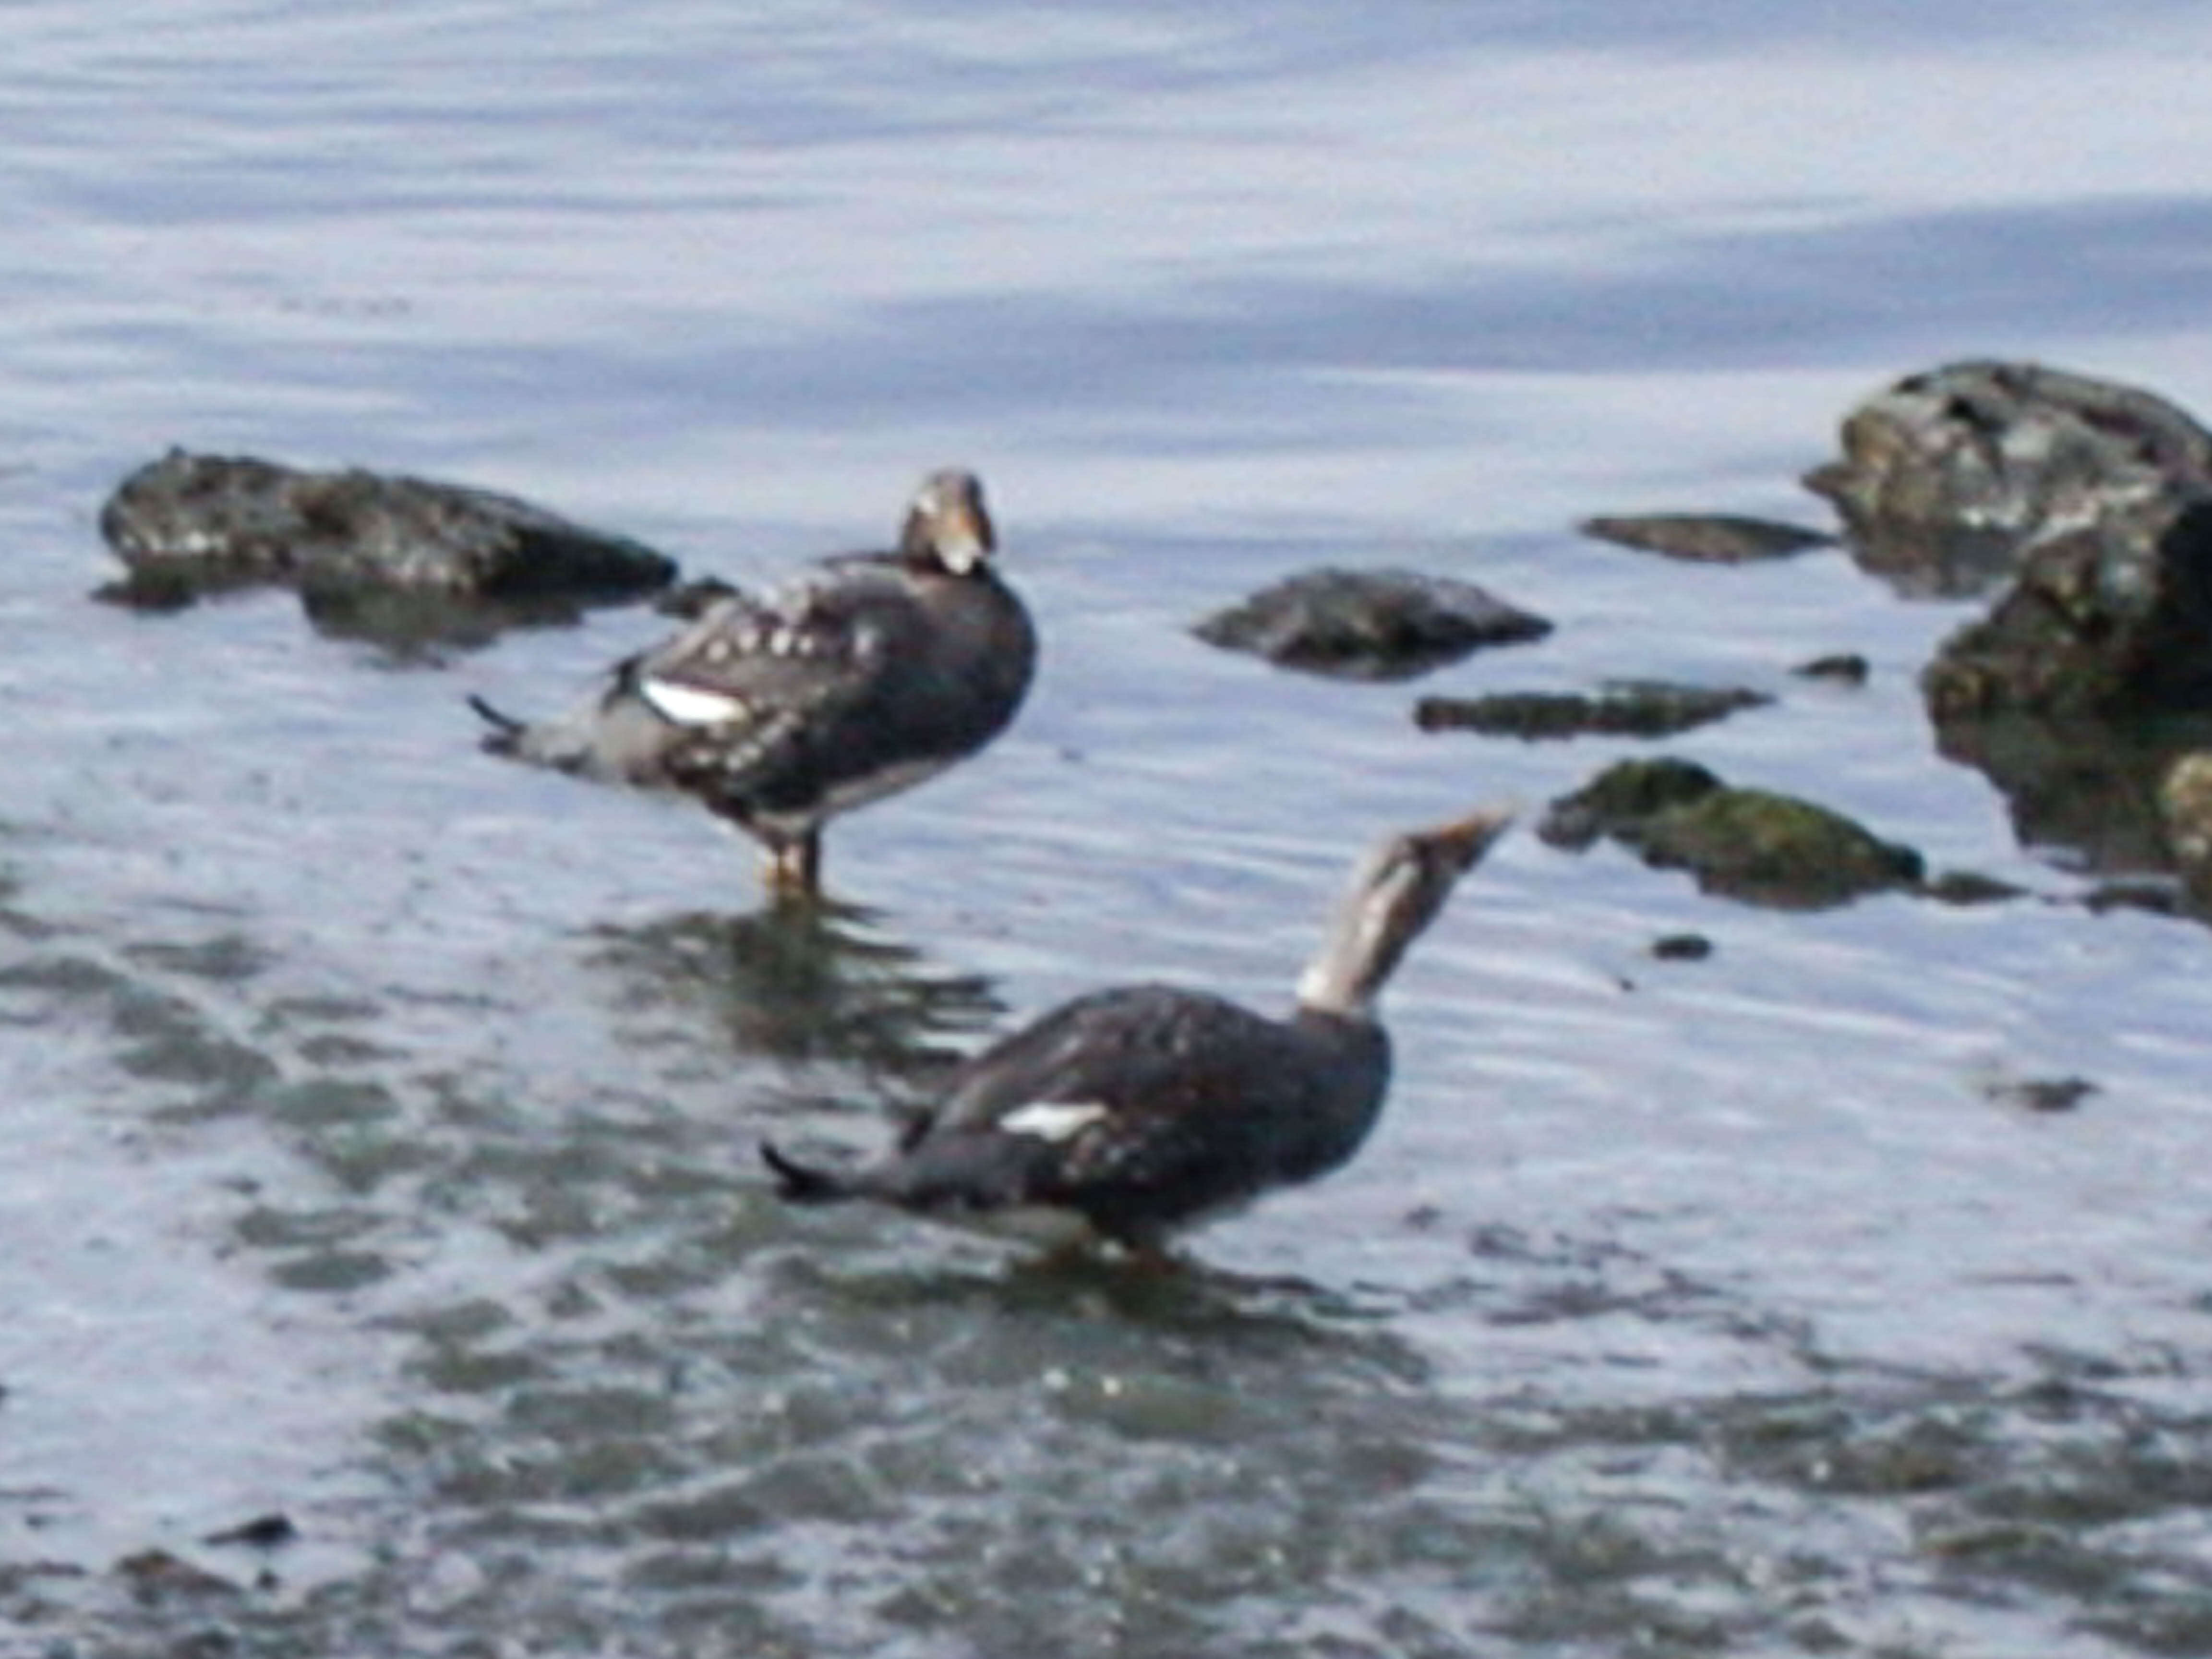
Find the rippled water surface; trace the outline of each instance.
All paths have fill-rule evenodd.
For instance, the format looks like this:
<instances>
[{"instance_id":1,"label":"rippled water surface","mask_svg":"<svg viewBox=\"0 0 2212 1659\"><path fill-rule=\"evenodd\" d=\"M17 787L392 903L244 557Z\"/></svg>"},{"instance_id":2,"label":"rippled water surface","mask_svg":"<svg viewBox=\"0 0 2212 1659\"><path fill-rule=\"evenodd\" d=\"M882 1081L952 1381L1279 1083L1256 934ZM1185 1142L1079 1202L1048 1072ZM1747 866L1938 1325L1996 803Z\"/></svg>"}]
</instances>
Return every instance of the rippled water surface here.
<instances>
[{"instance_id":1,"label":"rippled water surface","mask_svg":"<svg viewBox=\"0 0 2212 1659\"><path fill-rule=\"evenodd\" d=\"M0 840L0 1654L1360 1655L2212 1653L2212 1423L2203 927L2090 903L2078 852L2027 843L1988 778L1934 754L1913 676L1967 606L1906 600L1830 552L1740 569L1674 565L1576 537L1585 514L1689 508L1824 521L1796 483L1853 398L1899 373L1968 354L2039 356L2212 408L2210 22L2184 5L1937 7L862 3L281 6L258 0L30 2L8 11L0 421L7 772ZM1667 744L1737 780L1806 793L2028 898L1972 908L1895 896L1814 915L1747 908L1604 849L1577 857L1518 836L1477 874L1392 991L1401 1075L1382 1128L1350 1170L1201 1237L1185 1275L1048 1267L883 1215L779 1209L753 1162L763 1132L866 1145L948 1055L1102 978L1170 977L1279 1004L1354 852L1378 831L1502 797L1537 807L1637 744L1527 744L1414 728L1410 688L1288 677L1191 640L1193 618L1298 567L1402 565L1482 581L1557 627L1420 683L1446 695L1661 676L1774 692L1775 704ZM425 656L318 630L280 593L147 617L99 605L98 502L122 474L170 445L428 473L517 492L741 580L885 532L913 478L948 460L982 471L1048 654L1023 720L986 757L832 834L833 908L805 921L762 912L749 855L701 815L479 757L464 694L547 708L665 624L634 611ZM1856 690L1788 672L1838 650L1869 661ZM1651 942L1692 931L1714 954L1662 962ZM216 1541L280 1514L292 1542ZM2023 1103L2071 1079L2094 1086L2061 1112Z\"/></svg>"}]
</instances>

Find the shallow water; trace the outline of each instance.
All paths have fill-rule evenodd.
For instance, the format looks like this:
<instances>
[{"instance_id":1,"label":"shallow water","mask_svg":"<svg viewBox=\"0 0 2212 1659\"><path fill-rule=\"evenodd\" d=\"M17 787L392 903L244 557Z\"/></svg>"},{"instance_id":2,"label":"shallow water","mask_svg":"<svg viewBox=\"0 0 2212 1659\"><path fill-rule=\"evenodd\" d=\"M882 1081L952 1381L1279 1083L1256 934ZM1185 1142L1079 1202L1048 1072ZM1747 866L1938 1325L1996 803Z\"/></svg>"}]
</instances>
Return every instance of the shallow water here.
<instances>
[{"instance_id":1,"label":"shallow water","mask_svg":"<svg viewBox=\"0 0 2212 1659\"><path fill-rule=\"evenodd\" d=\"M1933 753L1913 675L1967 607L1905 600L1831 553L1734 570L1671 565L1573 536L1592 512L1717 509L1822 521L1793 482L1865 390L1948 356L2031 354L2212 407L2203 290L2204 21L2183 6L1957 8L1111 7L860 4L384 7L372 18L207 0L12 9L0 451L9 781L0 862L0 1652L805 1655L2115 1654L2212 1652L2202 927L2089 905L2080 849L2022 844L1989 781ZM1382 1128L1350 1170L1202 1236L1181 1279L1036 1268L989 1245L866 1213L787 1213L755 1172L761 1133L865 1144L945 1056L1101 978L1168 977L1279 1001L1353 853L1379 830L1502 798L1538 807L1636 744L1522 744L1414 729L1411 688L1298 679L1198 645L1186 624L1276 576L1321 562L1406 565L1483 581L1558 629L1419 682L1444 695L1659 676L1771 690L1778 702L1667 744L1738 781L1799 791L2031 898L1973 908L1893 897L1813 915L1734 906L1607 849L1576 858L1517 836L1478 874L1392 989L1401 1074ZM835 909L811 927L761 915L749 855L698 814L480 758L463 694L550 708L664 624L634 611L422 657L318 632L277 593L149 617L95 605L98 501L168 443L428 473L518 492L741 579L882 532L915 476L951 459L982 471L1048 651L1030 707L988 757L833 833ZM1863 690L1798 680L1791 665L1840 649L1869 659ZM275 1511L300 1538L268 1552L210 1537ZM2074 1110L2027 1109L2021 1085L2093 1083ZM1706 962L1656 961L1650 942L1684 931L1714 941ZM160 1550L212 1581L124 1564Z\"/></svg>"}]
</instances>

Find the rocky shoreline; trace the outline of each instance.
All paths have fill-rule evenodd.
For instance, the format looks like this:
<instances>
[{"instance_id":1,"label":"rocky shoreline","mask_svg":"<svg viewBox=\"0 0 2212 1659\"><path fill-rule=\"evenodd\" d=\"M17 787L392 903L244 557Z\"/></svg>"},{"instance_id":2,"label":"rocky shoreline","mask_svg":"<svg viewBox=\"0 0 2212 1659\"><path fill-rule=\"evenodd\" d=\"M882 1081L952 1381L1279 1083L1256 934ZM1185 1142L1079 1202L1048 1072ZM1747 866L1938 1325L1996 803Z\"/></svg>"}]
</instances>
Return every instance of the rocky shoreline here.
<instances>
[{"instance_id":1,"label":"rocky shoreline","mask_svg":"<svg viewBox=\"0 0 2212 1659\"><path fill-rule=\"evenodd\" d=\"M1987 597L1986 610L1954 629L1921 671L1920 687L1936 751L1980 770L2005 797L2022 844L2064 849L2094 874L2171 885L2126 888L2124 900L2203 908L2212 898L2212 431L2153 392L2038 364L1970 360L1905 375L1844 413L1838 454L1802 480L1840 520L1836 530L1725 514L1595 514L1577 527L1613 545L1702 565L1746 565L1837 549L1905 597L1954 602ZM179 609L228 588L277 584L295 590L317 628L403 645L485 642L510 623L571 620L587 607L659 595L681 609L675 562L627 537L588 528L510 495L355 469L325 472L176 449L126 477L100 511L100 528L126 569L100 597L149 609ZM1294 574L1194 623L1198 638L1301 672L1370 683L1410 680L1492 646L1540 642L1554 623L1470 581L1443 573L1329 566ZM1674 829L1611 830L1658 863L1687 865L1712 891L1813 908L1869 890L1993 886L1956 874L1931 884L1884 840L1818 806L1723 789L1701 812L1732 830L1676 843ZM1739 714L1786 720L1790 699L1782 688L1613 682L1589 691L1502 691L1475 698L1423 696L1412 711L1420 728L1527 740L1669 738ZM1848 686L1864 681L1864 659L1841 652L1786 672ZM1553 805L1558 821L1625 787L1610 772Z\"/></svg>"},{"instance_id":2,"label":"rocky shoreline","mask_svg":"<svg viewBox=\"0 0 2212 1659\"><path fill-rule=\"evenodd\" d=\"M1577 528L1611 544L1702 565L1749 565L1835 548L1905 598L1958 602L1987 596L1987 609L1952 632L1922 670L1919 684L1937 752L1981 770L2006 799L2022 845L2064 849L2093 873L2118 879L2086 901L2203 908L2212 897L2212 433L2178 406L2148 392L2039 364L1967 360L1904 376L1844 414L1838 454L1802 480L1841 520L1836 531L1721 514L1593 515ZM1307 671L1380 680L1413 678L1487 643L1540 639L1551 626L1470 585L1443 575L1328 569L1283 582L1198 623L1200 636ZM1815 908L1876 890L1987 898L2010 890L1963 872L1928 880L1911 854L1826 809L1749 789L1728 789L1709 775L1697 813L1601 825L1657 864L1686 866L1709 890L1753 901ZM1419 699L1413 716L1422 730L1540 739L1669 737L1747 710L1786 719L1788 697L1759 687L1621 684L1588 692L1533 691ZM1637 785L1616 768L1553 804L1552 824L1571 823ZM1841 652L1788 672L1848 685L1865 680L1864 659ZM1663 774L1692 762L1631 763Z\"/></svg>"}]
</instances>

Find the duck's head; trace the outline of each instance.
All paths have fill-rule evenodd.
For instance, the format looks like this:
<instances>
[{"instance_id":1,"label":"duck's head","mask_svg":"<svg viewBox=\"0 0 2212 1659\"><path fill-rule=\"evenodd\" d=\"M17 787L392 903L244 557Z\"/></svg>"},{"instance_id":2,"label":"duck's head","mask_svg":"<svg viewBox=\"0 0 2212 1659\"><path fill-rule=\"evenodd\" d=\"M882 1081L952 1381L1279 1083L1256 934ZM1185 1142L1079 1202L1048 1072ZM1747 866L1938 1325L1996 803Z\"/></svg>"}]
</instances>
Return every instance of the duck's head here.
<instances>
[{"instance_id":1,"label":"duck's head","mask_svg":"<svg viewBox=\"0 0 2212 1659\"><path fill-rule=\"evenodd\" d=\"M956 574L968 574L983 566L995 549L995 532L984 503L981 484L974 474L961 469L944 469L925 477L911 501L901 537L900 551L910 562L938 564Z\"/></svg>"},{"instance_id":2,"label":"duck's head","mask_svg":"<svg viewBox=\"0 0 2212 1659\"><path fill-rule=\"evenodd\" d=\"M1474 866L1504 833L1515 815L1508 809L1486 809L1444 825L1392 835L1364 857L1341 904L1335 927L1298 984L1300 1004L1321 1011L1364 1018L1410 944L1441 913L1458 879Z\"/></svg>"}]
</instances>

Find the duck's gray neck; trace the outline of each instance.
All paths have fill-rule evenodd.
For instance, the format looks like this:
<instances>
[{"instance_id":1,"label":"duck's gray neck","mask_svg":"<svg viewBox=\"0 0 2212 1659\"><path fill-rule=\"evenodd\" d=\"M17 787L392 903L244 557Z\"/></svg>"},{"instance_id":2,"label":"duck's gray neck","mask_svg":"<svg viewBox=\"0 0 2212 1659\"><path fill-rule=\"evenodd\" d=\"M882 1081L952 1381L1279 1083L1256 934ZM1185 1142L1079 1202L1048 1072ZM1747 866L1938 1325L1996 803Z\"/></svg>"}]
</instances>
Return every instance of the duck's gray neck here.
<instances>
[{"instance_id":1,"label":"duck's gray neck","mask_svg":"<svg viewBox=\"0 0 2212 1659\"><path fill-rule=\"evenodd\" d=\"M1298 981L1297 997L1300 1008L1353 1019L1370 1020L1374 1019L1374 998L1371 992L1364 995L1331 963L1318 959L1305 969Z\"/></svg>"},{"instance_id":2,"label":"duck's gray neck","mask_svg":"<svg viewBox=\"0 0 2212 1659\"><path fill-rule=\"evenodd\" d=\"M1409 936L1396 927L1388 908L1361 901L1364 895L1355 895L1341 907L1322 945L1301 975L1297 993L1300 1007L1351 1019L1373 1021L1376 1000L1398 963Z\"/></svg>"}]
</instances>

